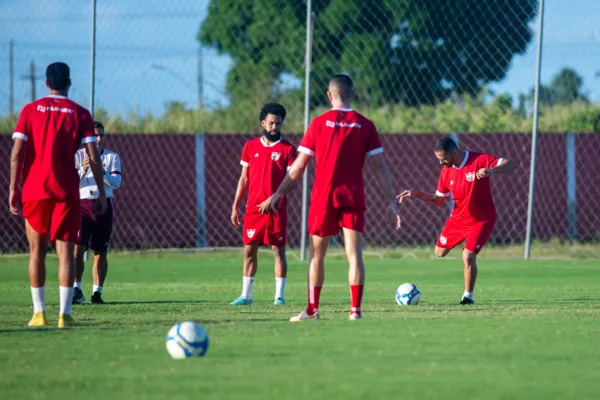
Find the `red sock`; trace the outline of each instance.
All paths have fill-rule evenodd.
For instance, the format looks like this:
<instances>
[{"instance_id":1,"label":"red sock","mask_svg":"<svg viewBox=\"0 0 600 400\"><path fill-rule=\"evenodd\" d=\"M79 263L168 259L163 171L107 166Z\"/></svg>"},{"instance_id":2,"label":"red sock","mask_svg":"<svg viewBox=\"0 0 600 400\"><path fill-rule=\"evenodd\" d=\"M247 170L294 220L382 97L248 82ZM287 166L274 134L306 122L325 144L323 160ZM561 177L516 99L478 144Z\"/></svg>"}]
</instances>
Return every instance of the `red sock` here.
<instances>
[{"instance_id":1,"label":"red sock","mask_svg":"<svg viewBox=\"0 0 600 400\"><path fill-rule=\"evenodd\" d=\"M322 287L323 286L317 286L309 285L308 288L308 303L307 312L309 315L313 315L317 310L319 305L320 294Z\"/></svg>"},{"instance_id":2,"label":"red sock","mask_svg":"<svg viewBox=\"0 0 600 400\"><path fill-rule=\"evenodd\" d=\"M360 309L363 295L364 285L350 285L351 295L351 312L355 312L360 313Z\"/></svg>"}]
</instances>

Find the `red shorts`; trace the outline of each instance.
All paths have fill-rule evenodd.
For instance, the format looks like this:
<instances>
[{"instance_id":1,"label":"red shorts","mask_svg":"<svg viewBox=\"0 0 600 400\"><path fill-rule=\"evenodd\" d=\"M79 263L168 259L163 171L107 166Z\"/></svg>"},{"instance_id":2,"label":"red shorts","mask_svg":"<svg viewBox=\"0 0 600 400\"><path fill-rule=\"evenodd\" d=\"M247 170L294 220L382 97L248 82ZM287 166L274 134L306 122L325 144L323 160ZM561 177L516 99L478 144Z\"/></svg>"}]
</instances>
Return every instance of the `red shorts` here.
<instances>
[{"instance_id":1,"label":"red shorts","mask_svg":"<svg viewBox=\"0 0 600 400\"><path fill-rule=\"evenodd\" d=\"M28 201L23 203L23 214L30 226L40 235L48 235L51 241L59 240L78 243L78 236L80 225L80 207L79 200L71 201L62 201L50 199Z\"/></svg>"},{"instance_id":2,"label":"red shorts","mask_svg":"<svg viewBox=\"0 0 600 400\"><path fill-rule=\"evenodd\" d=\"M365 222L363 209L342 207L341 208L321 209L311 208L309 213L308 224L309 234L322 237L329 236L333 236L338 234L341 228L346 228L363 233Z\"/></svg>"},{"instance_id":3,"label":"red shorts","mask_svg":"<svg viewBox=\"0 0 600 400\"><path fill-rule=\"evenodd\" d=\"M253 243L257 243L261 245L268 245L282 247L286 245L286 233L287 213L285 207L277 213L270 212L266 214L262 214L257 212L249 213L244 216L243 231L243 237L244 245L248 245Z\"/></svg>"},{"instance_id":4,"label":"red shorts","mask_svg":"<svg viewBox=\"0 0 600 400\"><path fill-rule=\"evenodd\" d=\"M495 220L465 224L450 218L446 223L437 241L436 246L438 247L451 249L466 240L465 249L475 252L477 254L485 244L489 237L495 224Z\"/></svg>"}]
</instances>

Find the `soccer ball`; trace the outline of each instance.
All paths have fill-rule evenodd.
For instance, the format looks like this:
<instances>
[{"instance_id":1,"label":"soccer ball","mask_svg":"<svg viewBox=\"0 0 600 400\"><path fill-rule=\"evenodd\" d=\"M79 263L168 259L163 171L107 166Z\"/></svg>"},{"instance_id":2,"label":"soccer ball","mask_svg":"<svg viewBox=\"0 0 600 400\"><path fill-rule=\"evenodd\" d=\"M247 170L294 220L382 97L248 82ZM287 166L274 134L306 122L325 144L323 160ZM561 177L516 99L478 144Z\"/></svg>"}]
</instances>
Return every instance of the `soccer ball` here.
<instances>
[{"instance_id":1,"label":"soccer ball","mask_svg":"<svg viewBox=\"0 0 600 400\"><path fill-rule=\"evenodd\" d=\"M209 340L208 335L204 328L198 323L194 321L186 321L175 324L169 331L166 338L166 347L169 354L173 359L182 359L192 357L200 357L205 355L209 345Z\"/></svg>"},{"instance_id":2,"label":"soccer ball","mask_svg":"<svg viewBox=\"0 0 600 400\"><path fill-rule=\"evenodd\" d=\"M420 301L421 293L417 286L411 283L404 283L397 288L395 296L397 303L402 306L409 305L417 305Z\"/></svg>"}]
</instances>

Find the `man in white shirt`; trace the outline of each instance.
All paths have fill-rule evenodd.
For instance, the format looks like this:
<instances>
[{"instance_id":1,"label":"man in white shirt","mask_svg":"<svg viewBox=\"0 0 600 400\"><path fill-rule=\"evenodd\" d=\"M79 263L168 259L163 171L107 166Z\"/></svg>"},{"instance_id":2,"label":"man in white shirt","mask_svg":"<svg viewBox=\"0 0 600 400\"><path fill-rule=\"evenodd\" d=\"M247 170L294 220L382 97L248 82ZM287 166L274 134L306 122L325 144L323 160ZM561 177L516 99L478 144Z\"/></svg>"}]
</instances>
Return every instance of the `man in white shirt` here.
<instances>
[{"instance_id":1,"label":"man in white shirt","mask_svg":"<svg viewBox=\"0 0 600 400\"><path fill-rule=\"evenodd\" d=\"M86 302L81 287L81 282L84 269L84 255L91 241L91 249L94 253L93 278L93 286L91 304L104 304L101 295L108 268L107 255L112 230L113 218L112 200L115 190L121 187L121 162L118 154L103 147L105 134L103 125L96 121L94 125L98 149L100 153L104 175L104 184L107 201L107 209L105 214L97 217L93 212L98 196L98 188L89 166L89 159L83 148L75 154L75 164L80 178L81 220L81 226L79 234L79 242L75 248L75 278L73 298L73 304Z\"/></svg>"}]
</instances>

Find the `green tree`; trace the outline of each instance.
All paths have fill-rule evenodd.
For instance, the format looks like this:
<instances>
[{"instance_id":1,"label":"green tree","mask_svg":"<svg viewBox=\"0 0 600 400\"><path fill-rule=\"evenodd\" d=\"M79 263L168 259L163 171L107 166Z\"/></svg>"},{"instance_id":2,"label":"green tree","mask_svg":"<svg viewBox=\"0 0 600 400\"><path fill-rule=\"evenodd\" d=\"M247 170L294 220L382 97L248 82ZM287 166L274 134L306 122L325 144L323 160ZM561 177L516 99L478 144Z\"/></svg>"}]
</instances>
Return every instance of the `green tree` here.
<instances>
[{"instance_id":1,"label":"green tree","mask_svg":"<svg viewBox=\"0 0 600 400\"><path fill-rule=\"evenodd\" d=\"M358 100L375 105L398 103L409 105L433 104L447 99L450 95L476 95L488 82L502 80L515 53L523 53L532 36L527 24L535 14L537 0L500 0L483 2L471 0L312 0L315 15L313 39L313 90L311 103L318 106L325 103L326 99L322 92L329 76L344 72L356 77ZM257 100L274 94L281 76L287 73L300 79L304 78L305 2L297 0L213 0L209 5L207 17L201 26L198 38L203 45L212 46L233 59L234 64L228 75L227 90L233 104L243 99Z\"/></svg>"},{"instance_id":2,"label":"green tree","mask_svg":"<svg viewBox=\"0 0 600 400\"><path fill-rule=\"evenodd\" d=\"M583 78L573 69L567 67L562 69L559 73L555 75L552 81L549 85L540 85L539 99L541 104L545 106L562 105L568 105L576 102L589 103L589 98L584 94L583 83ZM530 101L533 101L534 88L532 88L529 95Z\"/></svg>"}]
</instances>

